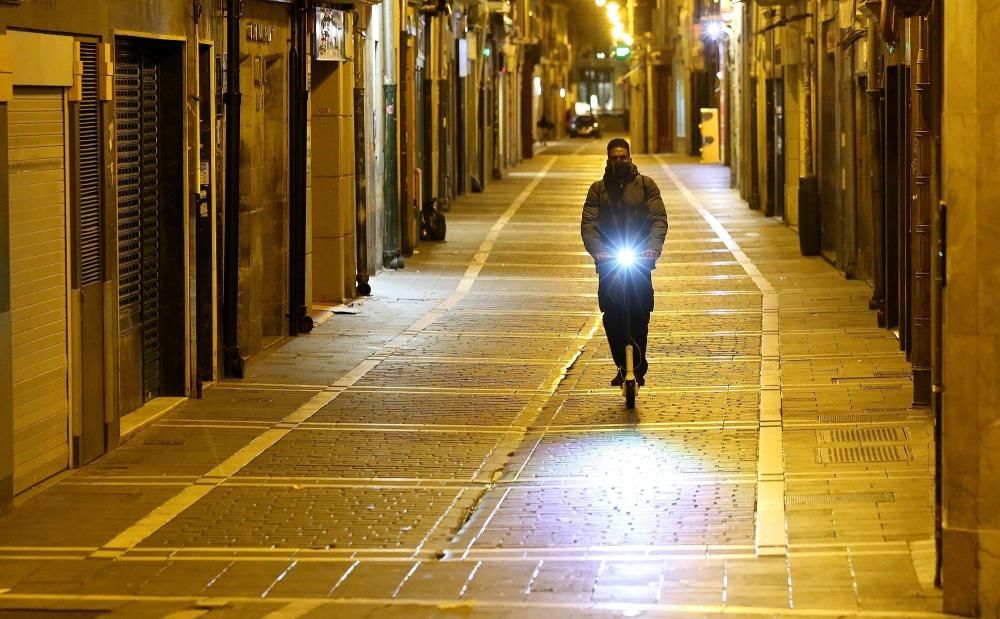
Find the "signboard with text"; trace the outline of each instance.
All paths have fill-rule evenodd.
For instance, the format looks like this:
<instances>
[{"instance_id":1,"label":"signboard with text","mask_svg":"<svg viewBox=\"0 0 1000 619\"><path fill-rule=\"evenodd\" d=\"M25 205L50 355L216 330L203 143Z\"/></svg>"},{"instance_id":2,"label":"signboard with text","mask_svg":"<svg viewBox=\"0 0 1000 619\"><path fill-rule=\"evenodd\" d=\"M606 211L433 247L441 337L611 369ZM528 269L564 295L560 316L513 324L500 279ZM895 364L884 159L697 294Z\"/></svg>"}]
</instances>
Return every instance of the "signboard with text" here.
<instances>
[{"instance_id":1,"label":"signboard with text","mask_svg":"<svg viewBox=\"0 0 1000 619\"><path fill-rule=\"evenodd\" d=\"M344 11L334 9L326 7L316 7L315 42L315 58L319 61L347 61L346 36L346 26L347 22Z\"/></svg>"}]
</instances>

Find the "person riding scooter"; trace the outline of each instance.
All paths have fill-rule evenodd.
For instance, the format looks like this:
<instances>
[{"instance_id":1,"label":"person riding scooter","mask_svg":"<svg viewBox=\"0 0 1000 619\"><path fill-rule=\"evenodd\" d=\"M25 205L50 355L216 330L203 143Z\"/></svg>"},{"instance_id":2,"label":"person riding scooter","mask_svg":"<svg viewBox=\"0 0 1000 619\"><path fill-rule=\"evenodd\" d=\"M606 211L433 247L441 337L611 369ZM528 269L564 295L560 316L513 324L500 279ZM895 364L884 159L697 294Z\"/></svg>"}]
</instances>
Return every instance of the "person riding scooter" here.
<instances>
[{"instance_id":1,"label":"person riding scooter","mask_svg":"<svg viewBox=\"0 0 1000 619\"><path fill-rule=\"evenodd\" d=\"M625 380L625 349L630 342L633 347L635 375L639 386L644 385L647 371L646 349L650 316L654 306L654 296L651 273L662 250L668 227L667 216L659 189L652 179L639 173L631 159L629 143L617 137L607 144L607 164L603 178L591 185L584 203L581 225L581 233L586 250L593 257L599 277L598 299L611 352L618 370L611 384L619 387ZM621 255L635 258L635 264L621 264L617 258Z\"/></svg>"}]
</instances>

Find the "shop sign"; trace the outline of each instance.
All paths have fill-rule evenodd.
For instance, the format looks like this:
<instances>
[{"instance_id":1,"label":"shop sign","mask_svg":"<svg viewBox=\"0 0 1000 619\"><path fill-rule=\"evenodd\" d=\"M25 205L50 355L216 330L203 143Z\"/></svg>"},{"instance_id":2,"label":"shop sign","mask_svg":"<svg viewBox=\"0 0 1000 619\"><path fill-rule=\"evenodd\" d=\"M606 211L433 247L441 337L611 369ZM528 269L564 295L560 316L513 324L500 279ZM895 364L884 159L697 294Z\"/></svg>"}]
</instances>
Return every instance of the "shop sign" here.
<instances>
[{"instance_id":1,"label":"shop sign","mask_svg":"<svg viewBox=\"0 0 1000 619\"><path fill-rule=\"evenodd\" d=\"M346 48L346 30L345 26L347 22L343 11L325 7L316 7L315 42L315 56L317 61L343 61L347 59Z\"/></svg>"},{"instance_id":2,"label":"shop sign","mask_svg":"<svg viewBox=\"0 0 1000 619\"><path fill-rule=\"evenodd\" d=\"M274 29L273 25L256 22L247 22L246 38L250 42L268 44L272 42Z\"/></svg>"}]
</instances>

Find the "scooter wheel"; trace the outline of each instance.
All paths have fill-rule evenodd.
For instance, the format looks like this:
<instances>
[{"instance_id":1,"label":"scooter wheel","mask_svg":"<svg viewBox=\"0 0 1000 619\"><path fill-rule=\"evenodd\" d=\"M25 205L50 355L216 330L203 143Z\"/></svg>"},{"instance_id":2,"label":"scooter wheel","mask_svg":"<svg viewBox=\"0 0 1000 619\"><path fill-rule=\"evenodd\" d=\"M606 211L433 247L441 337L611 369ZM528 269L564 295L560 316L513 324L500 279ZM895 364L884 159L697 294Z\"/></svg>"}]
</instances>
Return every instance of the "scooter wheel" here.
<instances>
[{"instance_id":1,"label":"scooter wheel","mask_svg":"<svg viewBox=\"0 0 1000 619\"><path fill-rule=\"evenodd\" d=\"M625 384L625 403L627 409L634 409L637 392L637 386L635 381L627 381Z\"/></svg>"}]
</instances>

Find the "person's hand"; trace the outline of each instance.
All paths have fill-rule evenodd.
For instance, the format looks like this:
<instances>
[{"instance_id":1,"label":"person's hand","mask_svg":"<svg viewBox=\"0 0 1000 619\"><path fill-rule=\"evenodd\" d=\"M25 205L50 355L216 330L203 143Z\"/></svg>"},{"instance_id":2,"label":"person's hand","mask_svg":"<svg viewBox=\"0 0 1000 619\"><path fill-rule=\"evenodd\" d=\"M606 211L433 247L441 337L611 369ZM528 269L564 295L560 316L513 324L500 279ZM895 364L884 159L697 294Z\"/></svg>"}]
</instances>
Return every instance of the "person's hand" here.
<instances>
[{"instance_id":1,"label":"person's hand","mask_svg":"<svg viewBox=\"0 0 1000 619\"><path fill-rule=\"evenodd\" d=\"M609 262L613 258L611 254L606 252L600 252L596 254L595 253L594 258L597 263Z\"/></svg>"},{"instance_id":2,"label":"person's hand","mask_svg":"<svg viewBox=\"0 0 1000 619\"><path fill-rule=\"evenodd\" d=\"M648 250L648 249L641 252L640 256L643 258L654 259L658 258L659 253L655 250Z\"/></svg>"}]
</instances>

